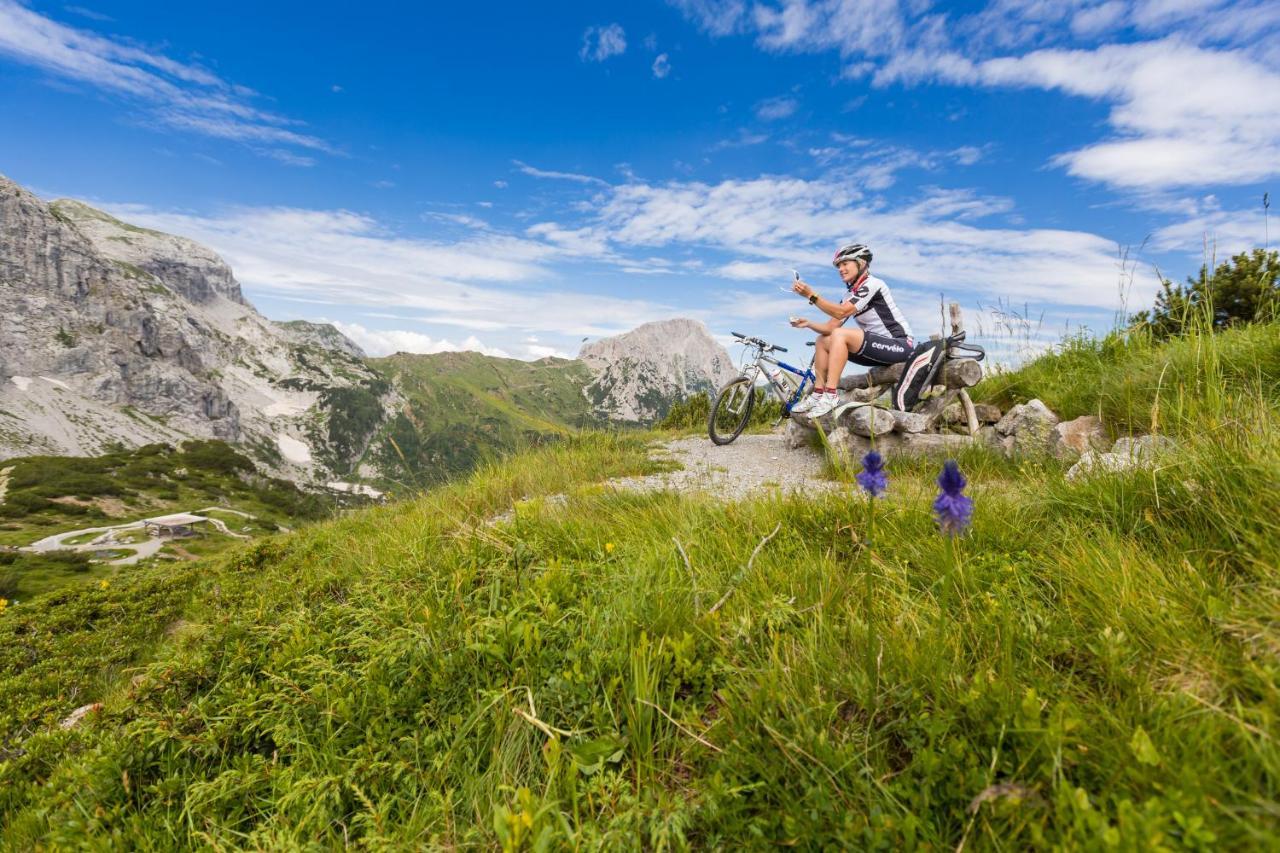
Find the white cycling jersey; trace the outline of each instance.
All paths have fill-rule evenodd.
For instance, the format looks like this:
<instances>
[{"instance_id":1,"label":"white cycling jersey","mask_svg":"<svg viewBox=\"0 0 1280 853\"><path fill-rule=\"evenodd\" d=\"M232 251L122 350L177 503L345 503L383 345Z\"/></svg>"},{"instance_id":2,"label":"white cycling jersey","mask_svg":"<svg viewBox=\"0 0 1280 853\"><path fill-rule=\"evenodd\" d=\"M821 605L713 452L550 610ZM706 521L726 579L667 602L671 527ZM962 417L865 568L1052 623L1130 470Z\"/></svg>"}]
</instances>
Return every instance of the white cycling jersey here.
<instances>
[{"instance_id":1,"label":"white cycling jersey","mask_svg":"<svg viewBox=\"0 0 1280 853\"><path fill-rule=\"evenodd\" d=\"M852 303L855 309L854 318L865 332L900 340L912 340L911 329L904 315L896 305L885 281L869 274L855 287L851 289L841 303Z\"/></svg>"}]
</instances>

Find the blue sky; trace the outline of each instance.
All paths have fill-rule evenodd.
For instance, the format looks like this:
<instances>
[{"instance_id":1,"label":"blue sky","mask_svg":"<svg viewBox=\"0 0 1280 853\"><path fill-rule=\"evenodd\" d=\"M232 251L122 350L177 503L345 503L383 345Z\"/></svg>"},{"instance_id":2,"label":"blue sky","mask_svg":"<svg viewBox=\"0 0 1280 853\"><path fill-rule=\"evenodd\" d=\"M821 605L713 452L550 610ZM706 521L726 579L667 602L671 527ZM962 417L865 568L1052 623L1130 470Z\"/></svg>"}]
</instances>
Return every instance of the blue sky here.
<instances>
[{"instance_id":1,"label":"blue sky","mask_svg":"<svg viewBox=\"0 0 1280 853\"><path fill-rule=\"evenodd\" d=\"M1159 269L1179 280L1199 266L1207 240L1219 256L1265 242L1262 198L1280 173L1280 6L1271 0L997 0L948 4L923 0L673 0L663 3L453 4L257 4L53 3L0 1L0 172L44 195L84 198L133 222L193 237L226 256L251 300L271 318L332 320L373 353L469 348L523 358L575 353L581 341L668 316L697 316L721 337L733 328L799 344L784 318L807 307L781 292L794 268L831 296L842 292L828 259L840 242L863 239L920 334L937 329L939 293L966 306L972 325L996 333L1002 304L1037 321L1014 331L1033 344L1056 339L1067 327L1109 328L1118 310L1149 304Z\"/></svg>"}]
</instances>

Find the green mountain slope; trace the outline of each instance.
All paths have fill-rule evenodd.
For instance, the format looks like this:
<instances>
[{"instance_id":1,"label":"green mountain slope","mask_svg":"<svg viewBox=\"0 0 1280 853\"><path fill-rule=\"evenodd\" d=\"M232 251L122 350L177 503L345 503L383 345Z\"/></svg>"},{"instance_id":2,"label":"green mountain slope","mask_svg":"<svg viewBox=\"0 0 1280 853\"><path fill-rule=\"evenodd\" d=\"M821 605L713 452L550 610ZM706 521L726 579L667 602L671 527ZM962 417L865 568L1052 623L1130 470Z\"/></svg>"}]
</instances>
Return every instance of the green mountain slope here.
<instances>
[{"instance_id":1,"label":"green mountain slope","mask_svg":"<svg viewBox=\"0 0 1280 853\"><path fill-rule=\"evenodd\" d=\"M938 536L930 511L938 460L890 461L888 497L872 506L855 490L813 499L763 497L725 505L702 495L617 493L598 482L649 468L641 436L586 435L519 455L413 501L367 510L173 573L154 570L108 589L80 588L11 608L0 617L0 847L83 847L753 849L781 846L863 849L1271 849L1280 833L1280 411L1273 392L1280 327L1271 325L1256 378L1226 381L1224 367L1253 349L1252 329L1159 346L1114 340L1093 363L1101 389L1124 387L1180 446L1159 468L1069 482L1056 459L1007 460L976 448L960 459L976 504L972 529L959 541ZM74 708L99 700L104 706L68 730L58 725ZM1056 377L1052 356L1034 369Z\"/></svg>"},{"instance_id":2,"label":"green mountain slope","mask_svg":"<svg viewBox=\"0 0 1280 853\"><path fill-rule=\"evenodd\" d=\"M581 362L550 358L532 362L497 358L470 352L424 355L401 354L368 362L404 396L404 405L377 431L365 460L376 463L393 485L410 488L437 484L482 462L524 448L535 447L600 424L582 390L589 380L589 371Z\"/></svg>"},{"instance_id":3,"label":"green mountain slope","mask_svg":"<svg viewBox=\"0 0 1280 853\"><path fill-rule=\"evenodd\" d=\"M295 484L263 475L251 460L221 441L190 441L177 448L158 444L91 457L25 457L0 461L0 599L23 599L73 583L128 577L134 567L113 567L91 554L73 554L63 551L38 554L11 550L59 532L123 524L160 515L219 506L254 516L251 520L235 513L214 514L238 536L257 536L330 516L338 505L358 505L368 502L355 495L320 496L301 491ZM238 545L233 536L213 535L175 543L180 547L163 549L161 556L171 558L177 553L187 560ZM104 547L107 559L129 555ZM144 531L129 537L131 542L146 538ZM90 533L68 544L95 538Z\"/></svg>"}]
</instances>

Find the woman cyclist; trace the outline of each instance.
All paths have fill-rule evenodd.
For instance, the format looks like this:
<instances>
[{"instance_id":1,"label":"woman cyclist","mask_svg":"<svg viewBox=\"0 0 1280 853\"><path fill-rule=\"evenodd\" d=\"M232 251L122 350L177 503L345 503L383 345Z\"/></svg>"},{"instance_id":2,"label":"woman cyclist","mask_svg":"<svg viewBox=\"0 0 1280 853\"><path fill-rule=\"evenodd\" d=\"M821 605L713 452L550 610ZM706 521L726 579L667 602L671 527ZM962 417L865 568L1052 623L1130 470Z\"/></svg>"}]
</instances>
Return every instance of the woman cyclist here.
<instances>
[{"instance_id":1,"label":"woman cyclist","mask_svg":"<svg viewBox=\"0 0 1280 853\"><path fill-rule=\"evenodd\" d=\"M792 327L810 329L818 333L815 361L816 385L812 394L792 409L792 413L804 413L814 418L826 415L838 405L837 389L843 369L848 361L867 366L882 366L906 361L914 346L909 324L895 303L887 285L868 271L873 255L868 246L860 243L844 245L835 255L833 263L846 286L846 296L839 302L832 302L816 294L811 286L798 279L791 288L831 318L821 323L798 318L792 320ZM857 321L854 326L845 328L844 324L851 316Z\"/></svg>"}]
</instances>

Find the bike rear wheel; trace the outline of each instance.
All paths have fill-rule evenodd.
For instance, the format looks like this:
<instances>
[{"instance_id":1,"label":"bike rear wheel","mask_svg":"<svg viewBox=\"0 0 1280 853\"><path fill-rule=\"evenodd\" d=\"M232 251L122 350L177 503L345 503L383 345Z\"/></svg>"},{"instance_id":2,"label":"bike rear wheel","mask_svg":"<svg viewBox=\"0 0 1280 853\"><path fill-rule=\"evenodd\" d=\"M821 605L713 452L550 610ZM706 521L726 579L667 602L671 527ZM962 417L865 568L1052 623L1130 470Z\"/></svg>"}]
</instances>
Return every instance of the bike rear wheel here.
<instances>
[{"instance_id":1,"label":"bike rear wheel","mask_svg":"<svg viewBox=\"0 0 1280 853\"><path fill-rule=\"evenodd\" d=\"M709 413L708 426L708 433L712 442L717 445L726 445L734 441L745 428L750 419L755 402L756 393L752 383L746 377L740 377L725 385L718 393Z\"/></svg>"}]
</instances>

